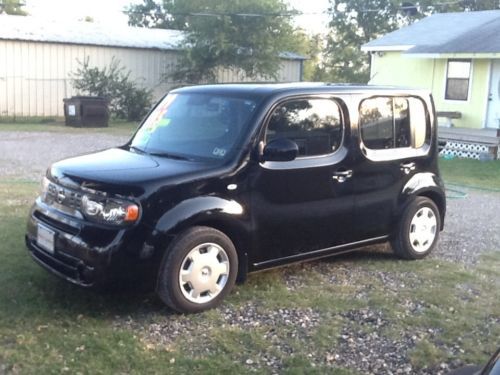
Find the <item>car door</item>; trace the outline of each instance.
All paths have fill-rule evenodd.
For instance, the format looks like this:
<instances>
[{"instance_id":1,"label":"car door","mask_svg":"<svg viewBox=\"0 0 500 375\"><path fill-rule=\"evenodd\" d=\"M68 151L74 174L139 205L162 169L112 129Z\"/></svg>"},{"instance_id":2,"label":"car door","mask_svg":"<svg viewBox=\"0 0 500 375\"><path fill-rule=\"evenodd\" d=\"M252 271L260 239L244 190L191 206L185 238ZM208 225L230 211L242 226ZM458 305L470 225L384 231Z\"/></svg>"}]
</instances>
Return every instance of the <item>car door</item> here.
<instances>
[{"instance_id":1,"label":"car door","mask_svg":"<svg viewBox=\"0 0 500 375\"><path fill-rule=\"evenodd\" d=\"M364 240L389 235L397 224L397 214L401 204L400 199L403 188L415 174L428 169L425 164L429 162L428 154L430 150L431 133L430 128L431 115L424 101L416 97L406 96L376 96L361 99L357 107L359 116L357 130L359 147L357 151L352 180L355 197L355 210L354 219L356 223L358 236L357 240Z\"/></svg>"},{"instance_id":2,"label":"car door","mask_svg":"<svg viewBox=\"0 0 500 375\"><path fill-rule=\"evenodd\" d=\"M256 267L270 265L277 262L301 258L324 249L349 242L351 237L354 201L352 194L351 171L351 160L349 151L350 135L346 106L339 98L313 97L286 99L275 106L268 117L262 137L262 146L274 139L285 138L292 140L298 145L299 155L295 160L283 162L260 162L255 164L253 181L252 210L256 228L257 248L253 262Z\"/></svg>"}]
</instances>

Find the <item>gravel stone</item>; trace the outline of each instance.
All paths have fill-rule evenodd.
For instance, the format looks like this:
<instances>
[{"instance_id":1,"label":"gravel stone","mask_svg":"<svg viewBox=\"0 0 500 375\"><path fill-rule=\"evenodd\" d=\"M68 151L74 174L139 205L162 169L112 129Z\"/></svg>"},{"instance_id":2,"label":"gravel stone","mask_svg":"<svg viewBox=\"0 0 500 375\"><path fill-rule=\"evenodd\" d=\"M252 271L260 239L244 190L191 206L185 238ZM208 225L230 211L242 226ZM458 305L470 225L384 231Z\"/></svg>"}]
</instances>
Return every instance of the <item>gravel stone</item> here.
<instances>
[{"instance_id":1,"label":"gravel stone","mask_svg":"<svg viewBox=\"0 0 500 375\"><path fill-rule=\"evenodd\" d=\"M499 221L500 203L500 193L467 189L453 186L455 190L459 189L468 194L464 199L447 199L447 211L445 219L445 229L441 234L439 243L437 249L429 256L436 258L467 265L475 265L482 253L494 251L500 251L499 245L500 241Z\"/></svg>"}]
</instances>

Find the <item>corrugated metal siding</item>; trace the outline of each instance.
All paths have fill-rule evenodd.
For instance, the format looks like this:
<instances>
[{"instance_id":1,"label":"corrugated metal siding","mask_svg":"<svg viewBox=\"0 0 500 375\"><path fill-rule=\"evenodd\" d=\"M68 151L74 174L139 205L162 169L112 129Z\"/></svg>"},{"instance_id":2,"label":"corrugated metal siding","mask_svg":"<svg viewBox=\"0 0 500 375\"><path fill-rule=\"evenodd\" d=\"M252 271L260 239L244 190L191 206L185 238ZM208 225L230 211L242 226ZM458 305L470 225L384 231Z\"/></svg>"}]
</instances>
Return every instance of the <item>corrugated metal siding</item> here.
<instances>
[{"instance_id":1,"label":"corrugated metal siding","mask_svg":"<svg viewBox=\"0 0 500 375\"><path fill-rule=\"evenodd\" d=\"M295 82L301 80L301 62L297 60L282 60L281 68L278 74L278 82ZM220 69L217 76L218 82L250 82L254 81L263 82L273 82L276 81L266 77L249 78L245 73L241 71L237 71L229 69Z\"/></svg>"},{"instance_id":2,"label":"corrugated metal siding","mask_svg":"<svg viewBox=\"0 0 500 375\"><path fill-rule=\"evenodd\" d=\"M79 65L78 61L83 61L88 56L91 65L103 68L109 65L113 57L117 59L131 71L131 78L141 85L153 90L155 99L159 99L173 84L162 82L162 78L166 72L170 72L175 67L178 56L177 52L167 51L93 46L0 40L0 117L9 117L13 116L24 117L38 116L42 117L63 116L63 99L78 94L72 86L71 74L75 72ZM300 60L283 60L282 68L279 74L280 81L300 81ZM242 73L225 69L221 70L218 76L219 82L241 82L250 80Z\"/></svg>"}]
</instances>

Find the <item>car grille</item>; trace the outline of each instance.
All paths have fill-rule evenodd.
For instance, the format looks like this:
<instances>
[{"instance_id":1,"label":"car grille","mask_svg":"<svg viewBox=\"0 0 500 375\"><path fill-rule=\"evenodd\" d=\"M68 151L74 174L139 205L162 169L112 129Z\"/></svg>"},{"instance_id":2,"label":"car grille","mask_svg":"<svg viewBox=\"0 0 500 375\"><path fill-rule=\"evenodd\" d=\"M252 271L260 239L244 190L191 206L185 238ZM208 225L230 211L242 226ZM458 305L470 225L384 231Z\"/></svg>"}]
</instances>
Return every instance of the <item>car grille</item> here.
<instances>
[{"instance_id":1,"label":"car grille","mask_svg":"<svg viewBox=\"0 0 500 375\"><path fill-rule=\"evenodd\" d=\"M68 233L72 235L76 235L79 233L80 229L52 218L51 217L46 215L41 212L38 211L34 213L34 216L39 220L51 227L55 228L63 232Z\"/></svg>"},{"instance_id":2,"label":"car grille","mask_svg":"<svg viewBox=\"0 0 500 375\"><path fill-rule=\"evenodd\" d=\"M55 184L51 182L48 186L45 198L46 203L50 204L52 203L56 203L62 206L76 210L80 210L82 197L82 194L64 187Z\"/></svg>"}]
</instances>

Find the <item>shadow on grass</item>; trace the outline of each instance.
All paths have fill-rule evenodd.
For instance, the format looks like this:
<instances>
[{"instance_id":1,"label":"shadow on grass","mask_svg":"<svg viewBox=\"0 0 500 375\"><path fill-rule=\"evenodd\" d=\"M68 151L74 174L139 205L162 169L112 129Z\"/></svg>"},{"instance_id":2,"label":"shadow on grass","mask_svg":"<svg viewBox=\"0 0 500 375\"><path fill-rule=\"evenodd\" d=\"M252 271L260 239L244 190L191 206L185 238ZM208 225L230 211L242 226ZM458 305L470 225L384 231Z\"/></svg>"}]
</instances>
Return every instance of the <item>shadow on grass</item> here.
<instances>
[{"instance_id":1,"label":"shadow on grass","mask_svg":"<svg viewBox=\"0 0 500 375\"><path fill-rule=\"evenodd\" d=\"M144 316L157 314L166 315L176 314L163 305L156 295L152 283L141 280L130 279L117 283L111 284L105 289L87 289L73 285L50 274L32 262L27 251L23 249L24 253L17 262L18 275L10 280L3 280L3 285L8 287L0 292L0 305L4 306L0 314L4 313L16 317L23 316L27 318L34 314L39 317L45 315L51 316L55 313L64 316L76 316L83 315L102 318L112 318L116 316ZM301 263L251 275L248 282L239 287L243 289L252 288L253 284L260 284L258 279L262 278L273 283L277 283L276 288L283 287L283 274L300 274L304 272L302 268L305 267L314 270L321 266L334 266L339 263L349 263L355 266L361 264L372 263L391 262L398 259L393 254L372 249L368 247L350 253L334 256L307 263ZM258 290L251 293L260 293ZM243 294L248 295L248 290Z\"/></svg>"}]
</instances>

